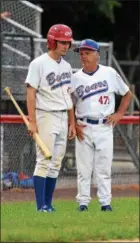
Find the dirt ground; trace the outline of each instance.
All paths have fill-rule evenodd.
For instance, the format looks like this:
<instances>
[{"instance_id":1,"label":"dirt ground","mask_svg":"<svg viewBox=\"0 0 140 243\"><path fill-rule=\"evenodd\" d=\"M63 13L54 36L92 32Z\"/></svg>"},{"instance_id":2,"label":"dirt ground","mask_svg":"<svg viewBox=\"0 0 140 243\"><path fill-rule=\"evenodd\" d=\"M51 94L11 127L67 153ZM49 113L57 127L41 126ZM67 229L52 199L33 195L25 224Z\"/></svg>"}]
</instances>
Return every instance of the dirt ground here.
<instances>
[{"instance_id":1,"label":"dirt ground","mask_svg":"<svg viewBox=\"0 0 140 243\"><path fill-rule=\"evenodd\" d=\"M15 188L13 189L5 190L1 192L1 202L15 201L33 201L35 197L34 196L34 190L32 189L25 189ZM112 187L112 195L114 198L117 197L139 197L139 185L135 184L133 185L126 186L120 185L119 186L117 185ZM54 195L54 199L58 199L75 200L75 197L77 193L77 189L75 188L64 188L62 189L58 188L57 190L56 188ZM92 187L91 189L91 193L93 200L96 196L96 188Z\"/></svg>"}]
</instances>

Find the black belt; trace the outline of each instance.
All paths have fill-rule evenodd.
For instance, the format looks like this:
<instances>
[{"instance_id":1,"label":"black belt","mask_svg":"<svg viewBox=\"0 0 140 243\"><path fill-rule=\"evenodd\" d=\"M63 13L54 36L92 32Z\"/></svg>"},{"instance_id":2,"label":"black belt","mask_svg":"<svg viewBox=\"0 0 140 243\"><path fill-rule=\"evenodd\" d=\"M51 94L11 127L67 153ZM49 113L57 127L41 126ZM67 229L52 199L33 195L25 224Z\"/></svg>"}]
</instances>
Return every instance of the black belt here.
<instances>
[{"instance_id":1,"label":"black belt","mask_svg":"<svg viewBox=\"0 0 140 243\"><path fill-rule=\"evenodd\" d=\"M67 112L67 110L51 110L53 111L49 111L52 112Z\"/></svg>"},{"instance_id":2,"label":"black belt","mask_svg":"<svg viewBox=\"0 0 140 243\"><path fill-rule=\"evenodd\" d=\"M38 110L39 110L47 112L67 112L67 110L66 109L62 110L51 110L49 111L37 108L35 109Z\"/></svg>"},{"instance_id":3,"label":"black belt","mask_svg":"<svg viewBox=\"0 0 140 243\"><path fill-rule=\"evenodd\" d=\"M107 119L97 119L97 120L86 118L79 118L77 119L85 122L86 122L90 124L103 124L107 122Z\"/></svg>"}]
</instances>

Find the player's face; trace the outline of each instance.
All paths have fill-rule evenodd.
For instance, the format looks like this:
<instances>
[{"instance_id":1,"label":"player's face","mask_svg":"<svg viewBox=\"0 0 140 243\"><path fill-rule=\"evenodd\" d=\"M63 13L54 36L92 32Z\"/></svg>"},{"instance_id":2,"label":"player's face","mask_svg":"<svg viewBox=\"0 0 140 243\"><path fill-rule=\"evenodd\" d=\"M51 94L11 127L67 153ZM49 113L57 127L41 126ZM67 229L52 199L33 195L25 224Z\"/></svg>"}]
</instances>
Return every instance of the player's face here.
<instances>
[{"instance_id":1,"label":"player's face","mask_svg":"<svg viewBox=\"0 0 140 243\"><path fill-rule=\"evenodd\" d=\"M96 51L91 50L87 49L81 49L80 52L80 58L82 65L88 65L97 63L99 56L98 52Z\"/></svg>"},{"instance_id":2,"label":"player's face","mask_svg":"<svg viewBox=\"0 0 140 243\"><path fill-rule=\"evenodd\" d=\"M67 53L69 49L70 43L69 41L57 41L57 48L54 50L61 56L65 56Z\"/></svg>"}]
</instances>

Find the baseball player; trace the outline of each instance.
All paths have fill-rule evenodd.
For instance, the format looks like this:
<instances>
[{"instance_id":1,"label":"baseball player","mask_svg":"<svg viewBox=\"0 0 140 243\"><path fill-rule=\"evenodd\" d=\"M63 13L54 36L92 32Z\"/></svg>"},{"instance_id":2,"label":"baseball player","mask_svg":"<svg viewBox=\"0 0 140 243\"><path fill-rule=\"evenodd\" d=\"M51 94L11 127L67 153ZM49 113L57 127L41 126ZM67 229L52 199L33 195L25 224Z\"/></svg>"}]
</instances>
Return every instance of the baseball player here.
<instances>
[{"instance_id":1,"label":"baseball player","mask_svg":"<svg viewBox=\"0 0 140 243\"><path fill-rule=\"evenodd\" d=\"M47 161L38 147L37 148L36 161L37 161L33 176L37 208L38 211L51 212L55 210L52 205L52 198L61 165L61 162L65 153L67 141L67 134L70 140L75 137L75 130L73 106L70 91L72 70L70 64L65 61L62 56L65 56L71 46L72 38L72 31L68 26L60 24L55 24L49 30L47 36L48 52L34 59L30 64L26 80L27 88L27 107L30 124L29 129L31 136L34 132L38 132L41 138L49 149L52 155L52 159Z\"/></svg>"},{"instance_id":2,"label":"baseball player","mask_svg":"<svg viewBox=\"0 0 140 243\"><path fill-rule=\"evenodd\" d=\"M113 128L120 119L121 119L128 107L131 99L131 93L127 85L123 81L119 74L112 67L100 65L99 62L100 57L99 50L99 45L93 40L87 39L82 41L75 51L79 52L81 63L83 67L75 73L73 74L72 81L72 92L75 109L76 123L76 131L77 135L76 142L76 157L78 177L78 193L76 198L79 205L79 210L84 211L88 210L88 205L91 199L90 194L91 177L93 172L97 186L97 194L102 211L112 211L111 202L111 168L113 156ZM120 105L117 111L114 114L115 104L115 94L121 95L122 97Z\"/></svg>"}]
</instances>

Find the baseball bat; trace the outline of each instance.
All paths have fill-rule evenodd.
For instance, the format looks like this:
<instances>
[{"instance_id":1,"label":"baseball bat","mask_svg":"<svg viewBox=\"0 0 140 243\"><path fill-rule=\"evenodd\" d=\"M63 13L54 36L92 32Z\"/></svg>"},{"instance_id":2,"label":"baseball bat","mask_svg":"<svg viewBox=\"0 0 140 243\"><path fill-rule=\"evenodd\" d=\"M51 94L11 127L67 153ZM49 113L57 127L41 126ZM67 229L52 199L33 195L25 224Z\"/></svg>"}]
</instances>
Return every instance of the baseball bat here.
<instances>
[{"instance_id":1,"label":"baseball bat","mask_svg":"<svg viewBox=\"0 0 140 243\"><path fill-rule=\"evenodd\" d=\"M51 159L51 157L52 157L50 152L46 145L44 143L41 139L38 133L34 133L33 136L33 138L40 148L44 154L46 158L47 159ZM6 87L4 90L8 95L15 106L17 110L21 116L24 121L25 125L26 123L27 129L29 125L29 122L25 115L22 111L18 104L17 103L11 92L9 87Z\"/></svg>"}]
</instances>

